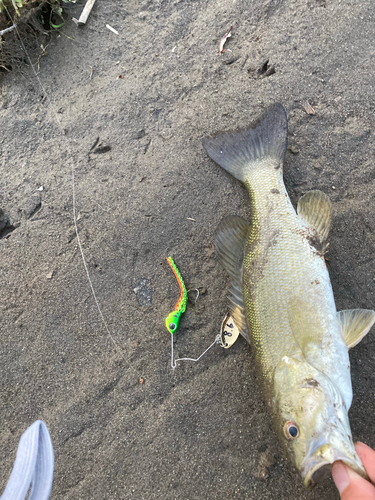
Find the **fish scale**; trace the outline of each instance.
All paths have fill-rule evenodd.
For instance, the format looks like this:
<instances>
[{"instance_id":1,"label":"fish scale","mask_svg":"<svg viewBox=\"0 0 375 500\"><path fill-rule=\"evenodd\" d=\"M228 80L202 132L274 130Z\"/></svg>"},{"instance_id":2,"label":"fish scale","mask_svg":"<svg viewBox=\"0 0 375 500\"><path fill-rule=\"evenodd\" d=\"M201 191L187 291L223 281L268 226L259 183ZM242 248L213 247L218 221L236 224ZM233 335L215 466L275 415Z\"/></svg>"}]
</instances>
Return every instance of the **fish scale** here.
<instances>
[{"instance_id":1,"label":"fish scale","mask_svg":"<svg viewBox=\"0 0 375 500\"><path fill-rule=\"evenodd\" d=\"M323 257L308 243L307 236L308 230L296 213L287 194L280 169L275 170L275 165L269 162L254 169L245 181L251 198L251 225L254 229L254 235L248 239L243 268L244 277L243 282L246 315L251 334L251 340L256 350L256 356L263 376L268 378L272 376L273 370L283 356L291 354L299 349L289 324L288 315L288 302L292 296L303 297L305 302L313 304L317 310L324 311L323 342L326 336L332 336L343 345L336 316L336 310L328 273ZM348 361L347 349L345 349L346 361ZM345 375L340 372L338 379ZM280 333L275 336L275 331Z\"/></svg>"}]
</instances>

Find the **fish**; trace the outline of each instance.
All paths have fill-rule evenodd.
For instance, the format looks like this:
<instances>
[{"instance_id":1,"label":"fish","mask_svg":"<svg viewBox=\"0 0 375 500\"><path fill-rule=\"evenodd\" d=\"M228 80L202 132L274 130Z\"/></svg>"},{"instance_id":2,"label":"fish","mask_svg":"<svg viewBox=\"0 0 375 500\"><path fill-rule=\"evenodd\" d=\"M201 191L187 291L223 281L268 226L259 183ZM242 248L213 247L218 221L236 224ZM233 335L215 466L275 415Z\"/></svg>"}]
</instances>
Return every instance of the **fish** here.
<instances>
[{"instance_id":1,"label":"fish","mask_svg":"<svg viewBox=\"0 0 375 500\"><path fill-rule=\"evenodd\" d=\"M229 311L242 336L251 344L257 371L260 375L263 394L282 447L286 455L301 475L305 486L309 489L330 475L333 462L340 460L367 479L367 473L354 447L348 416L353 396L348 351L363 339L375 322L375 311L365 309L354 309L337 312L332 288L324 256L328 245L327 241L332 221L332 207L328 196L320 190L309 191L301 197L295 210L287 193L283 179L283 163L287 145L288 128L286 112L282 104L272 104L247 130L235 133L226 133L202 140L205 151L220 166L246 186L250 200L250 221L234 215L221 220L215 239L215 249L217 257L230 276Z\"/></svg>"}]
</instances>

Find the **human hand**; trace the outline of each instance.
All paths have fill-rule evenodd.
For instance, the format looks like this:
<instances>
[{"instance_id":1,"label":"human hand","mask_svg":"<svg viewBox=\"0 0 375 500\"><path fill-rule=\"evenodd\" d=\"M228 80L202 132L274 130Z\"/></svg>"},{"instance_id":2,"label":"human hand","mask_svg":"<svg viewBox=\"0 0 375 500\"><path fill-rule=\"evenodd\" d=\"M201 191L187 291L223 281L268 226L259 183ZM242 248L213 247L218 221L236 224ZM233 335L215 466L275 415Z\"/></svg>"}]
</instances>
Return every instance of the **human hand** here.
<instances>
[{"instance_id":1,"label":"human hand","mask_svg":"<svg viewBox=\"0 0 375 500\"><path fill-rule=\"evenodd\" d=\"M375 486L360 476L349 467L338 461L333 464L332 471L332 476L341 496L341 500L375 500ZM356 451L364 466L371 481L375 483L375 451L363 443L359 442L355 444Z\"/></svg>"}]
</instances>

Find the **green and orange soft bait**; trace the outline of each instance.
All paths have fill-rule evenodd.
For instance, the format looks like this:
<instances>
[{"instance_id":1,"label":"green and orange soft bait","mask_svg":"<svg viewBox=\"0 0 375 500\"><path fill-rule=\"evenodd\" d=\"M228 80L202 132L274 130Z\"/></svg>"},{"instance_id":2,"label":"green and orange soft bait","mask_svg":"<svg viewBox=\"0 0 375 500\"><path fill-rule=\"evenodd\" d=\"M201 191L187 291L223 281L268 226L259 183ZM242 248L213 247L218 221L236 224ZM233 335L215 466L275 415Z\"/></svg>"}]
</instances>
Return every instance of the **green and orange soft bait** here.
<instances>
[{"instance_id":1,"label":"green and orange soft bait","mask_svg":"<svg viewBox=\"0 0 375 500\"><path fill-rule=\"evenodd\" d=\"M176 278L180 288L180 296L174 310L168 316L165 321L168 331L173 335L178 328L181 316L185 312L188 298L187 291L180 273L177 267L172 258L173 257L168 257L167 260Z\"/></svg>"}]
</instances>

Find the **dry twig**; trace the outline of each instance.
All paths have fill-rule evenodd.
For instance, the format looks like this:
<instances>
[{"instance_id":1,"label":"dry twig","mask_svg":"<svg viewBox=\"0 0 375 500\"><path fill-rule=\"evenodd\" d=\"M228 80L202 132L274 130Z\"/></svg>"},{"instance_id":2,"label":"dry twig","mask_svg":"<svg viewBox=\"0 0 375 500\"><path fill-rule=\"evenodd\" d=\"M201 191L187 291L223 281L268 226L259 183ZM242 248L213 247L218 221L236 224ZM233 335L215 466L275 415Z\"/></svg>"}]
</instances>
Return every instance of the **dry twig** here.
<instances>
[{"instance_id":1,"label":"dry twig","mask_svg":"<svg viewBox=\"0 0 375 500\"><path fill-rule=\"evenodd\" d=\"M87 1L83 10L78 20L78 25L82 25L86 24L88 18L90 14L92 9L95 2L95 0L87 0Z\"/></svg>"},{"instance_id":2,"label":"dry twig","mask_svg":"<svg viewBox=\"0 0 375 500\"><path fill-rule=\"evenodd\" d=\"M304 101L303 104L304 109L307 114L311 115L315 115L315 111L312 106L307 102L309 101Z\"/></svg>"}]
</instances>

